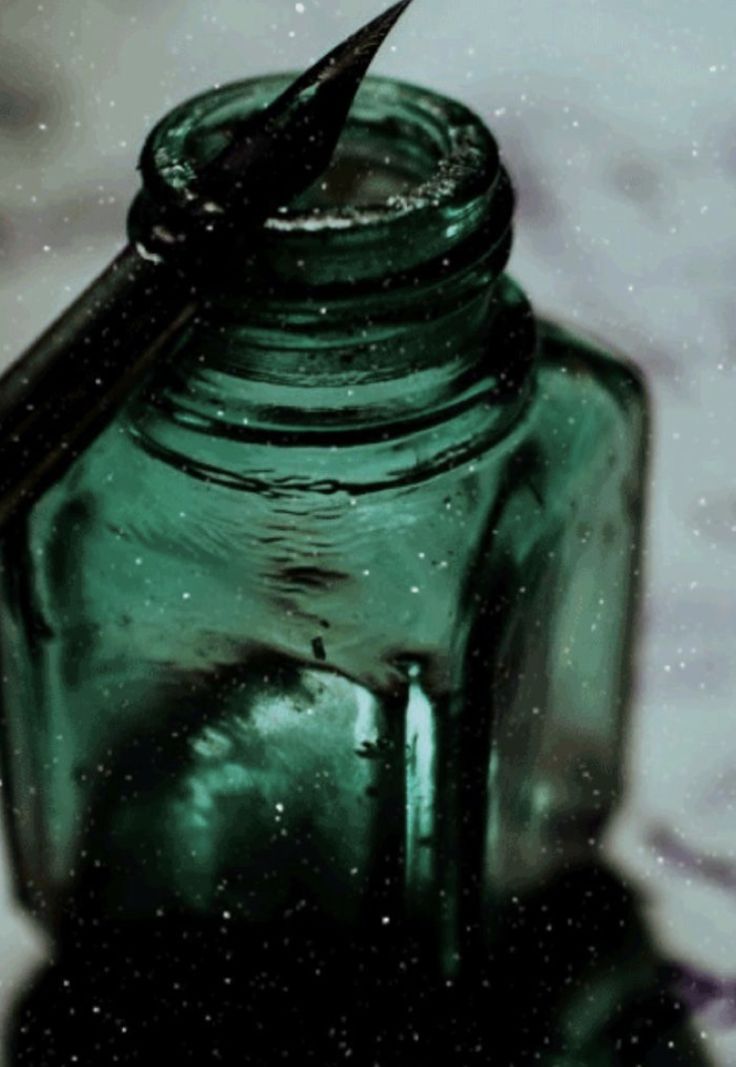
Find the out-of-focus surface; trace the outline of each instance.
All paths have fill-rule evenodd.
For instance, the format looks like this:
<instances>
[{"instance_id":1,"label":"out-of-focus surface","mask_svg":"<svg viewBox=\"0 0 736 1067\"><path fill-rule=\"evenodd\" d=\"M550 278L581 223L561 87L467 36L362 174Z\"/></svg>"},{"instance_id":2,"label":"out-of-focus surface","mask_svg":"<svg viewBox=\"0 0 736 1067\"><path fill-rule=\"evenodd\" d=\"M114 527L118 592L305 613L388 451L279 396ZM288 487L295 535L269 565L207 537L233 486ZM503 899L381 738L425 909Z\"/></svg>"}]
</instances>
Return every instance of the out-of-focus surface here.
<instances>
[{"instance_id":1,"label":"out-of-focus surface","mask_svg":"<svg viewBox=\"0 0 736 1067\"><path fill-rule=\"evenodd\" d=\"M511 267L539 308L608 339L647 371L655 410L644 626L639 650L640 680L631 729L627 797L609 840L609 854L631 881L647 890L650 926L666 953L693 971L700 1006L697 1018L719 1065L736 1065L736 478L732 470L736 447L736 306L733 277L736 272L736 4L725 0L570 0L560 5L541 0L416 0L374 68L461 97L485 117L496 133L518 189L517 235ZM157 0L0 0L0 363L7 363L105 265L122 240L126 207L137 185L136 154L151 124L174 103L213 84L272 70L302 68L382 7L372 0ZM42 949L12 904L6 879L0 916L0 1010Z\"/></svg>"}]
</instances>

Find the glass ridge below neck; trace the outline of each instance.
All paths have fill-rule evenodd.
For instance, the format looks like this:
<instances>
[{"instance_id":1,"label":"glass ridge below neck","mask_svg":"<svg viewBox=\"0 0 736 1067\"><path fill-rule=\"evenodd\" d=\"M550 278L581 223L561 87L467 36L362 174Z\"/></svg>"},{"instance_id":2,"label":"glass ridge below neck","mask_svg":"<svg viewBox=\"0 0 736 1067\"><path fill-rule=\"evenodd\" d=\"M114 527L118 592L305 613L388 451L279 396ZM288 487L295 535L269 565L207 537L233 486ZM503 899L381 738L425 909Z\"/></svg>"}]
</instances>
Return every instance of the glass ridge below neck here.
<instances>
[{"instance_id":1,"label":"glass ridge below neck","mask_svg":"<svg viewBox=\"0 0 736 1067\"><path fill-rule=\"evenodd\" d=\"M188 446L182 436L181 451L199 448L195 437L205 435L211 440L313 445L360 445L389 439L399 441L422 429L449 422L473 408L482 410L483 435L494 436L508 428L528 398L529 372L537 343L537 329L530 304L511 278L503 277L495 291L456 311L446 322L418 324L379 339L317 345L296 343L291 347L273 345L274 337L254 338L245 327L243 332L217 331L205 322L182 341L181 359L172 359L163 376L152 383L135 412L135 425L148 434L194 434Z\"/></svg>"}]
</instances>

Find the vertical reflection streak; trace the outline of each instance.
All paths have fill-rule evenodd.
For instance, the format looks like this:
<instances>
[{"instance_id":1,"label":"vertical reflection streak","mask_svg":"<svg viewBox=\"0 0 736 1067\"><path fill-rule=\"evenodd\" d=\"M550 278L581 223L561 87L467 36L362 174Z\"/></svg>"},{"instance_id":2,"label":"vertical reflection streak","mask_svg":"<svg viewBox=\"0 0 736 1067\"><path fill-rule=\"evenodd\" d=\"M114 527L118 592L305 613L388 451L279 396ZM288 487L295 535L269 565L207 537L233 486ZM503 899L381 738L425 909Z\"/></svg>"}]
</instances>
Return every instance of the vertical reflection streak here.
<instances>
[{"instance_id":1,"label":"vertical reflection streak","mask_svg":"<svg viewBox=\"0 0 736 1067\"><path fill-rule=\"evenodd\" d=\"M420 668L414 663L408 671L410 679L406 717L406 856L405 878L407 909L411 915L426 910L434 880L435 867L436 755L437 745L435 710L422 688L419 680Z\"/></svg>"}]
</instances>

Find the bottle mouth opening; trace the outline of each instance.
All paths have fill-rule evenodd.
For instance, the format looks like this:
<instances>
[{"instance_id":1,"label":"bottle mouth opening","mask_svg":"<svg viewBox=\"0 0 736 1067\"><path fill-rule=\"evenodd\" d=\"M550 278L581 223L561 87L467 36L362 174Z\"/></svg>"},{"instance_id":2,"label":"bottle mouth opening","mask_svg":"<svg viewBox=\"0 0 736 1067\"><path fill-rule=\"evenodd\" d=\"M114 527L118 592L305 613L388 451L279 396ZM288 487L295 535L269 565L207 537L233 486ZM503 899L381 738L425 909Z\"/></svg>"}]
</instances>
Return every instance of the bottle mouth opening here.
<instances>
[{"instance_id":1,"label":"bottle mouth opening","mask_svg":"<svg viewBox=\"0 0 736 1067\"><path fill-rule=\"evenodd\" d=\"M297 282L308 274L311 285L355 281L404 272L448 254L491 224L490 243L508 234L513 204L508 178L500 162L496 142L481 120L465 106L427 90L389 79L369 77L360 88L330 168L294 203L277 210L265 221L258 238L260 269L268 268L283 280ZM226 127L269 105L294 79L290 74L249 79L210 91L174 109L156 127L147 141L141 163L145 188L156 205L182 206L195 183L197 170L222 149Z\"/></svg>"}]
</instances>

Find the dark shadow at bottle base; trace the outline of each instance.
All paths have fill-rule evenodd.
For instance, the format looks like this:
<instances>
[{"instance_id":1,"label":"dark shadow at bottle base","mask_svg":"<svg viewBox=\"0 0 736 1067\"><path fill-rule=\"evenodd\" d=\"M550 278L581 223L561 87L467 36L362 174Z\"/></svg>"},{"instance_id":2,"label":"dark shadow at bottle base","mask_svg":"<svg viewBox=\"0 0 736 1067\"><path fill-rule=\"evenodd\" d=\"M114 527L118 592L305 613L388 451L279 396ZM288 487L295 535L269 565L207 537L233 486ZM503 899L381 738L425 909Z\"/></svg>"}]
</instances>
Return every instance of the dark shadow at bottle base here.
<instances>
[{"instance_id":1,"label":"dark shadow at bottle base","mask_svg":"<svg viewBox=\"0 0 736 1067\"><path fill-rule=\"evenodd\" d=\"M103 1064L183 1064L272 1065L282 1062L359 1067L410 1067L429 1061L462 1067L475 1063L500 1067L676 1067L707 1064L674 991L675 972L657 957L642 928L631 895L607 870L592 866L578 868L537 893L498 904L494 914L495 944L485 971L448 980L440 977L419 948L389 923L362 940L337 937L313 922L285 920L278 930L256 937L228 918L198 922L162 918L132 929L76 920L63 935L56 960L17 1001L6 1047L8 1067L99 1067Z\"/></svg>"}]
</instances>

